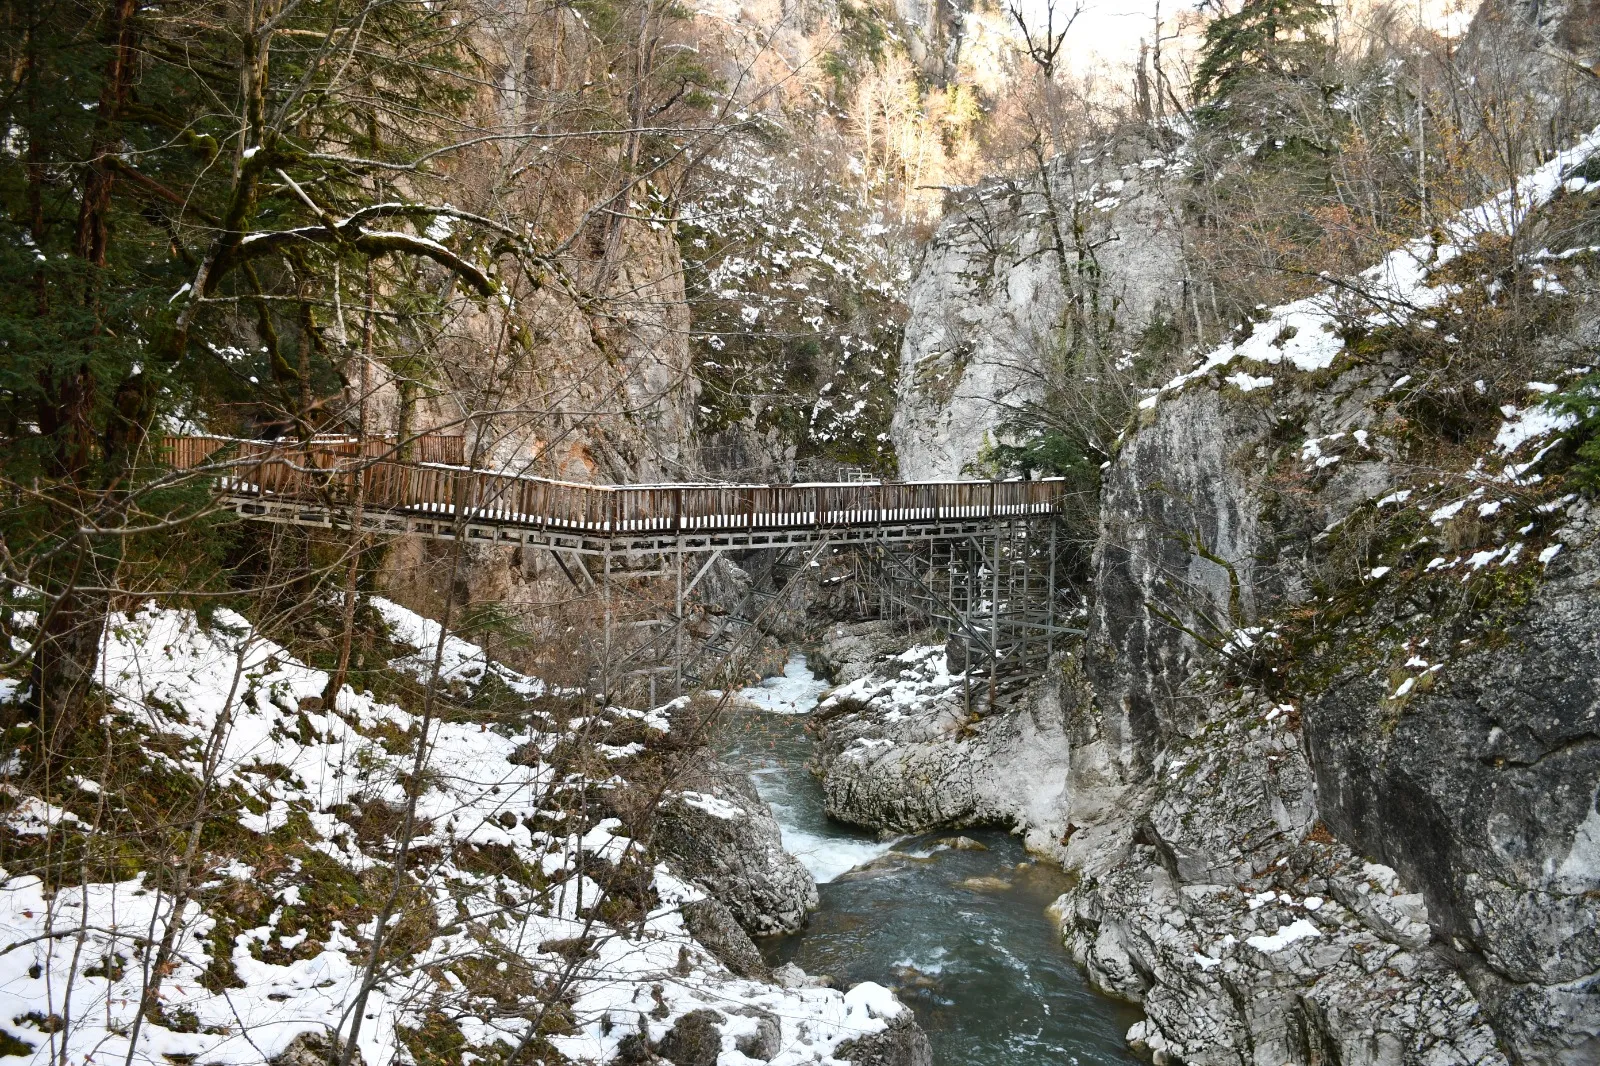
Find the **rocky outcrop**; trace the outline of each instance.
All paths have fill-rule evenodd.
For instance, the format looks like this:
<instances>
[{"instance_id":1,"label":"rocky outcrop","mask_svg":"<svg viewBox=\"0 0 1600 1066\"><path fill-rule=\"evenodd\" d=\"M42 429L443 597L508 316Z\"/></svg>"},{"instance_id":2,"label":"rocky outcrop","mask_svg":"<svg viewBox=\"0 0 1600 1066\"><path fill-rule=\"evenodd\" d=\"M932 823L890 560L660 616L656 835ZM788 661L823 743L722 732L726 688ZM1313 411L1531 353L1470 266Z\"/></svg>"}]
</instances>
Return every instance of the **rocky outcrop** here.
<instances>
[{"instance_id":1,"label":"rocky outcrop","mask_svg":"<svg viewBox=\"0 0 1600 1066\"><path fill-rule=\"evenodd\" d=\"M1565 146L1600 120L1600 92L1591 73L1600 61L1600 9L1583 0L1483 0L1454 56L1455 65L1476 85L1507 100L1516 100L1533 119L1525 124L1530 137L1537 139L1536 152L1547 154ZM1472 125L1485 124L1487 116L1468 108L1463 117Z\"/></svg>"},{"instance_id":2,"label":"rocky outcrop","mask_svg":"<svg viewBox=\"0 0 1600 1066\"><path fill-rule=\"evenodd\" d=\"M814 714L818 734L813 767L822 779L829 816L852 824L898 832L919 832L941 827L997 825L1024 831L1033 850L1053 855L1067 826L1066 776L1058 757L1068 746L1062 698L1081 698L1081 680L1066 666L1055 684L1041 685L1020 706L994 717L974 715L959 675L950 675L943 645L921 645L904 652L860 659L864 643L858 634L842 628L822 644L824 657L849 664L854 680L835 688Z\"/></svg>"},{"instance_id":3,"label":"rocky outcrop","mask_svg":"<svg viewBox=\"0 0 1600 1066\"><path fill-rule=\"evenodd\" d=\"M870 674L882 661L904 649L909 640L902 627L888 621L872 620L867 622L839 623L830 626L812 646L808 654L808 660L815 671L837 686L846 685Z\"/></svg>"},{"instance_id":4,"label":"rocky outcrop","mask_svg":"<svg viewBox=\"0 0 1600 1066\"><path fill-rule=\"evenodd\" d=\"M680 779L680 787L663 798L656 817L654 846L671 860L676 871L704 886L751 936L796 932L819 902L815 882L807 870L782 848L780 827L746 775L706 758Z\"/></svg>"},{"instance_id":5,"label":"rocky outcrop","mask_svg":"<svg viewBox=\"0 0 1600 1066\"><path fill-rule=\"evenodd\" d=\"M1140 817L1125 859L1097 875L1087 875L1057 905L1070 950L1102 991L1143 1004L1148 1018L1129 1033L1130 1042L1159 1061L1205 1066L1241 1063L1358 1063L1505 1064L1475 993L1433 938L1429 906L1390 868L1359 859L1317 822L1316 787L1293 717L1273 702L1248 693L1210 715L1203 735L1166 753L1154 801Z\"/></svg>"},{"instance_id":6,"label":"rocky outcrop","mask_svg":"<svg viewBox=\"0 0 1600 1066\"><path fill-rule=\"evenodd\" d=\"M1215 378L1159 405L1125 447L1106 476L1092 631L1085 657L1096 701L1081 736L1101 748L1115 787L1145 789L1151 805L1122 860L1081 889L1067 929L1104 986L1144 999L1154 1034L1191 1062L1242 1061L1208 1052L1231 1027L1282 1042L1228 1000L1250 987L1269 1000L1287 987L1318 1008L1341 1061L1362 1061L1367 1014L1405 1062L1487 1061L1463 1028L1470 1016L1488 1024L1518 1062L1589 1062L1600 1050L1595 849L1591 837L1600 769L1593 715L1600 712L1600 624L1594 523L1582 501L1523 502L1512 517L1487 492L1415 477L1390 393L1406 368L1383 354L1313 380L1290 378L1264 403ZM1225 933L1212 886L1248 884L1254 892L1295 868L1317 886L1280 885L1338 900L1340 930L1362 925L1348 863L1313 843L1320 837L1395 871L1396 892L1415 896L1399 1012L1356 993L1383 983L1349 976L1356 942L1330 927L1291 974L1244 952L1227 994L1193 977L1184 948L1162 949L1147 916L1170 911L1214 940ZM1240 747L1218 698L1242 677L1267 676L1290 735L1271 757ZM1435 1049L1420 1034L1450 1034L1458 1050ZM1549 569L1529 558L1543 546ZM1215 1016L1214 1033L1192 1022Z\"/></svg>"},{"instance_id":7,"label":"rocky outcrop","mask_svg":"<svg viewBox=\"0 0 1600 1066\"><path fill-rule=\"evenodd\" d=\"M1140 416L1142 424L1129 434L1103 481L1089 641L1084 662L1096 695L1107 756L1130 778L1141 777L1163 744L1195 727L1186 709L1200 706L1181 692L1196 672L1216 662L1216 653L1235 630L1309 599L1331 566L1354 566L1348 555L1331 552L1327 533L1398 485L1401 412L1383 398L1407 373L1397 357L1388 353L1315 378L1290 377L1268 397L1243 392L1217 372Z\"/></svg>"},{"instance_id":8,"label":"rocky outcrop","mask_svg":"<svg viewBox=\"0 0 1600 1066\"><path fill-rule=\"evenodd\" d=\"M1134 339L1155 318L1172 311L1185 274L1174 207L1165 189L1166 160L1159 148L1133 137L1057 159L1046 177L1024 182L994 181L954 194L911 287L900 364L901 391L891 430L902 476L909 480L959 477L1004 420L1045 396L1048 374L1073 297L1102 309L1101 327L1119 339ZM1092 294L1081 289L1094 277Z\"/></svg>"},{"instance_id":9,"label":"rocky outcrop","mask_svg":"<svg viewBox=\"0 0 1600 1066\"><path fill-rule=\"evenodd\" d=\"M1339 838L1395 869L1422 892L1439 939L1456 951L1511 1045L1531 1061L1600 1061L1600 811L1600 522L1592 507L1574 503L1559 534L1570 547L1556 556L1524 612L1504 633L1504 643L1470 648L1447 668L1448 678L1395 704L1381 679L1351 668L1305 706L1306 740L1315 768L1322 815Z\"/></svg>"},{"instance_id":10,"label":"rocky outcrop","mask_svg":"<svg viewBox=\"0 0 1600 1066\"><path fill-rule=\"evenodd\" d=\"M683 922L692 937L737 976L754 979L769 979L771 974L756 946L725 905L716 898L709 897L685 903L682 907Z\"/></svg>"}]
</instances>

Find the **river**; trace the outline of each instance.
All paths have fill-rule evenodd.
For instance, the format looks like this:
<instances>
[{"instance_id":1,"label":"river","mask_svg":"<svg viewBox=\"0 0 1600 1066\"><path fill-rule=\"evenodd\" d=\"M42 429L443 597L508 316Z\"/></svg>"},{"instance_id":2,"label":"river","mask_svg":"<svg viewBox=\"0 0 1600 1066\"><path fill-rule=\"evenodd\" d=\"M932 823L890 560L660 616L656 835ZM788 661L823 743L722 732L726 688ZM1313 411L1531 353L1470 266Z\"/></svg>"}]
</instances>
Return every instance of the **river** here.
<instances>
[{"instance_id":1,"label":"river","mask_svg":"<svg viewBox=\"0 0 1600 1066\"><path fill-rule=\"evenodd\" d=\"M814 678L802 657L792 656L783 675L744 692L724 721L719 746L724 760L747 770L782 826L785 846L809 868L819 883L821 906L801 933L762 944L770 964L794 962L809 973L832 975L842 988L867 979L893 987L914 1011L933 1044L935 1066L1084 1066L1140 1062L1125 1046L1123 1034L1140 1016L1136 1009L1093 993L1073 963L1046 908L1067 886L1066 876L1053 866L1032 861L1017 838L997 830L934 833L883 841L826 818L821 787L805 767L812 745L803 727L826 684Z\"/></svg>"}]
</instances>

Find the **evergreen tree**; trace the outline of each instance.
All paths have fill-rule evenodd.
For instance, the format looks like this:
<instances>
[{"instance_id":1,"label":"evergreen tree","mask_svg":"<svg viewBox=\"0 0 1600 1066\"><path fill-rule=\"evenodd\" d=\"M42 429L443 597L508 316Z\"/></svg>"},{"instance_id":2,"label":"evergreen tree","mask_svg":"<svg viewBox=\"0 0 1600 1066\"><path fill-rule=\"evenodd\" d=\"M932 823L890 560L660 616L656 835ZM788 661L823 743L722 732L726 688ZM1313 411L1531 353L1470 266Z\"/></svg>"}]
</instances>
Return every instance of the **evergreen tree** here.
<instances>
[{"instance_id":1,"label":"evergreen tree","mask_svg":"<svg viewBox=\"0 0 1600 1066\"><path fill-rule=\"evenodd\" d=\"M472 52L467 13L447 4L353 0L184 0L165 6L142 0L15 0L0 7L0 120L8 131L0 156L0 536L6 547L3 577L41 617L32 660L33 708L55 734L69 729L93 679L101 631L138 527L173 526L179 516L147 488L161 459L149 438L169 415L227 434L275 421L297 436L313 432L313 401L337 390L341 363L329 307L359 304L369 261L382 265L390 302L442 285L416 271L423 264L483 300L495 290L494 259L526 250L523 232L439 204L418 160L476 135L470 112L482 63ZM440 216L455 224L447 242L423 236Z\"/></svg>"},{"instance_id":2,"label":"evergreen tree","mask_svg":"<svg viewBox=\"0 0 1600 1066\"><path fill-rule=\"evenodd\" d=\"M1330 16L1330 9L1320 0L1249 0L1238 12L1218 18L1207 26L1193 85L1193 96L1201 103L1222 104L1246 83L1257 80L1281 80L1304 81L1312 77L1326 46L1320 31Z\"/></svg>"}]
</instances>

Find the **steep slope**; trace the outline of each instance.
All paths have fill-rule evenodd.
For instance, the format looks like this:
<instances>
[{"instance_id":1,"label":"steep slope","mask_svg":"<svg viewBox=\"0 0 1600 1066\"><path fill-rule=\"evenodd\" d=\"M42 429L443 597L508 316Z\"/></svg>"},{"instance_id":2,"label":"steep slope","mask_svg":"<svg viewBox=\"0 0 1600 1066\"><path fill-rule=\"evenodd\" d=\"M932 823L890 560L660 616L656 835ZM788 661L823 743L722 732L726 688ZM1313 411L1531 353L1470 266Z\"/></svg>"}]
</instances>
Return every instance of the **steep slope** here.
<instances>
[{"instance_id":1,"label":"steep slope","mask_svg":"<svg viewBox=\"0 0 1600 1066\"><path fill-rule=\"evenodd\" d=\"M89 736L57 766L66 780L35 774L6 785L0 827L6 850L1 1055L40 1063L111 1056L133 1062L326 1063L363 1002L357 1060L371 1066L511 1059L549 1063L627 1061L713 1062L722 1054L769 1062L927 1062L926 1042L888 990L866 983L844 993L812 983L771 984L750 941L715 898L651 852L646 796L663 788L658 760L686 747L681 703L647 712L577 703L393 603L372 600L393 657L380 677L387 698L345 687L331 709L320 704L327 678L229 610L209 620L152 604L114 619L105 644L105 737ZM687 778L666 792L669 803L696 803L724 822L773 823L764 803L747 795L741 808L689 788ZM433 676L436 656L441 691L428 698L406 680ZM381 964L366 976L382 928Z\"/></svg>"}]
</instances>

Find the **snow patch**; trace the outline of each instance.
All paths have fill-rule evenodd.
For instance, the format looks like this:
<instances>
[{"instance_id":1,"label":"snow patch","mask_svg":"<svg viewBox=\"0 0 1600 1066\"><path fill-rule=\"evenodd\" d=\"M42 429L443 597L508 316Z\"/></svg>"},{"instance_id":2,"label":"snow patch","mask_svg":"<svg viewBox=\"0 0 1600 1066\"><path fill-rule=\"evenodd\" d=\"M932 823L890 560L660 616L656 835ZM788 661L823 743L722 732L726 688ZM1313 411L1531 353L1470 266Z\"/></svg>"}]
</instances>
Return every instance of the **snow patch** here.
<instances>
[{"instance_id":1,"label":"snow patch","mask_svg":"<svg viewBox=\"0 0 1600 1066\"><path fill-rule=\"evenodd\" d=\"M1321 937L1321 932L1309 919L1298 919L1286 926L1280 925L1276 933L1271 935L1259 935L1246 938L1246 944L1264 953L1274 953L1300 940Z\"/></svg>"}]
</instances>

